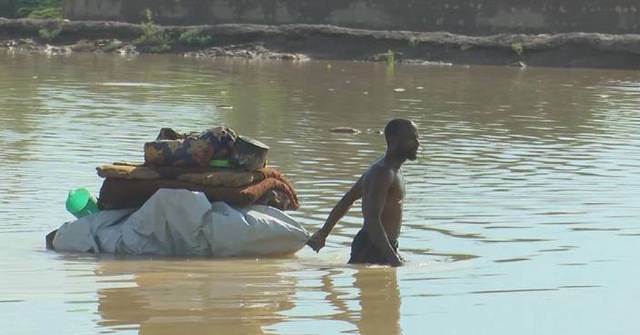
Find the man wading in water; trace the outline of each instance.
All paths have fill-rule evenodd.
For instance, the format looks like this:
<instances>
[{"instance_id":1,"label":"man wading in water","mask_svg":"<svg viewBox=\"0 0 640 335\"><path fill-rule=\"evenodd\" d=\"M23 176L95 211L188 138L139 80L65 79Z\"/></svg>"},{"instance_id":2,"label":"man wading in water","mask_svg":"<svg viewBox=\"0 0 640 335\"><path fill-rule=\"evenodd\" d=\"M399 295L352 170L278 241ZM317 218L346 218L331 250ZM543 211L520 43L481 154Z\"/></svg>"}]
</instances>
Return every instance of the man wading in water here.
<instances>
[{"instance_id":1,"label":"man wading in water","mask_svg":"<svg viewBox=\"0 0 640 335\"><path fill-rule=\"evenodd\" d=\"M350 264L363 263L399 266L403 264L397 250L398 246L397 240L400 232L402 221L403 201L405 193L404 183L401 171L401 165L407 160L415 160L419 144L417 127L413 122L402 119L394 119L387 124L384 131L387 144L387 149L385 155L374 162L337 204L331 212L324 225L310 239L307 244L317 252L324 247L326 239L329 234L338 221L345 215L357 199L362 198L362 211L364 219L364 225L352 241Z\"/></svg>"}]
</instances>

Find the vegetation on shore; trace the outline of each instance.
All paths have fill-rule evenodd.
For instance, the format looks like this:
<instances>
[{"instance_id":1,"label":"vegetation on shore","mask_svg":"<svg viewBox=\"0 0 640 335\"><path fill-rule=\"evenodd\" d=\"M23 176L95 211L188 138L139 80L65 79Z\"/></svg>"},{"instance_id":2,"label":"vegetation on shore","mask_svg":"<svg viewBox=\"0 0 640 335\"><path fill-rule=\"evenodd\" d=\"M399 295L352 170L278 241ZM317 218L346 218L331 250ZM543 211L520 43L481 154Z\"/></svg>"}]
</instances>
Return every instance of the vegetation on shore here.
<instances>
[{"instance_id":1,"label":"vegetation on shore","mask_svg":"<svg viewBox=\"0 0 640 335\"><path fill-rule=\"evenodd\" d=\"M133 43L138 46L148 47L149 51L156 53L159 53L167 51L171 49L172 40L168 33L154 22L151 11L147 9L145 12L145 20L141 24L143 32L141 36L134 40Z\"/></svg>"},{"instance_id":2,"label":"vegetation on shore","mask_svg":"<svg viewBox=\"0 0 640 335\"><path fill-rule=\"evenodd\" d=\"M210 45L213 40L212 36L198 30L188 30L179 34L175 32L169 32L154 22L152 13L148 8L145 12L145 19L141 22L142 30L142 34L132 42L137 46L154 53L160 53L169 51L175 48L176 45L181 44L188 47L204 47Z\"/></svg>"},{"instance_id":3,"label":"vegetation on shore","mask_svg":"<svg viewBox=\"0 0 640 335\"><path fill-rule=\"evenodd\" d=\"M15 16L19 18L49 19L62 19L63 17L62 0L16 0L15 5Z\"/></svg>"}]
</instances>

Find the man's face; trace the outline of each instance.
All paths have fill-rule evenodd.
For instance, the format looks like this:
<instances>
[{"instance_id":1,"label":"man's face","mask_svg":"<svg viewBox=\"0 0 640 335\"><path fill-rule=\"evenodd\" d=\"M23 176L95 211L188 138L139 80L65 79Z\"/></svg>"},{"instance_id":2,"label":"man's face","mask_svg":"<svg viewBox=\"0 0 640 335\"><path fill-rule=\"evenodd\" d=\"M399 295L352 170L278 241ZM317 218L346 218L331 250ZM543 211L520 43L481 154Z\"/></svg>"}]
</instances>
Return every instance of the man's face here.
<instances>
[{"instance_id":1,"label":"man's face","mask_svg":"<svg viewBox=\"0 0 640 335\"><path fill-rule=\"evenodd\" d=\"M409 160L413 161L417 159L417 154L420 143L418 137L419 136L417 128L414 124L399 136L397 150L401 157L405 158Z\"/></svg>"}]
</instances>

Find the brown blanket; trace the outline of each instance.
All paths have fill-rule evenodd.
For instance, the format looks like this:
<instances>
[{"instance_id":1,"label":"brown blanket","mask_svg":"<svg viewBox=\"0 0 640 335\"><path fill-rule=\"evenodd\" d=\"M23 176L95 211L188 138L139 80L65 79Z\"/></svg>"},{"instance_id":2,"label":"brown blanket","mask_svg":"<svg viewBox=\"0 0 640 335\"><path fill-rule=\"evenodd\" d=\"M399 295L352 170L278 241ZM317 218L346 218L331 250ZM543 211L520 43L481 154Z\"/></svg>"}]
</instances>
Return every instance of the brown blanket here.
<instances>
[{"instance_id":1,"label":"brown blanket","mask_svg":"<svg viewBox=\"0 0 640 335\"><path fill-rule=\"evenodd\" d=\"M285 196L287 201L272 204L282 210L294 210L300 208L296 192L290 183L278 172L274 171L262 171L264 179L251 185L242 187L218 187L203 185L177 180L166 179L144 180L131 180L116 178L106 178L100 191L98 204L101 209L109 209L136 208L141 206L158 190L162 188L177 189L185 189L204 193L210 201L223 201L234 206L245 206L253 204L265 196L274 191Z\"/></svg>"}]
</instances>

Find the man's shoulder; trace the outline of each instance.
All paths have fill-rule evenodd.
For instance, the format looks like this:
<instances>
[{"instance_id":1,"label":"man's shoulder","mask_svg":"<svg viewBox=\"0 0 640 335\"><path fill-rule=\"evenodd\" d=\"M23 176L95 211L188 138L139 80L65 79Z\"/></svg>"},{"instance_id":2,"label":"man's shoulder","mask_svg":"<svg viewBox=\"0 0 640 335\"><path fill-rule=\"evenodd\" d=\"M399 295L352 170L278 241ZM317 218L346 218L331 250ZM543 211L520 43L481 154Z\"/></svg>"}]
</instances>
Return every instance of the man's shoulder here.
<instances>
[{"instance_id":1,"label":"man's shoulder","mask_svg":"<svg viewBox=\"0 0 640 335\"><path fill-rule=\"evenodd\" d=\"M383 181L391 182L395 177L395 171L391 168L377 162L372 164L369 168L365 173L364 177L365 181L376 182L385 182Z\"/></svg>"}]
</instances>

